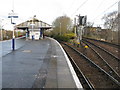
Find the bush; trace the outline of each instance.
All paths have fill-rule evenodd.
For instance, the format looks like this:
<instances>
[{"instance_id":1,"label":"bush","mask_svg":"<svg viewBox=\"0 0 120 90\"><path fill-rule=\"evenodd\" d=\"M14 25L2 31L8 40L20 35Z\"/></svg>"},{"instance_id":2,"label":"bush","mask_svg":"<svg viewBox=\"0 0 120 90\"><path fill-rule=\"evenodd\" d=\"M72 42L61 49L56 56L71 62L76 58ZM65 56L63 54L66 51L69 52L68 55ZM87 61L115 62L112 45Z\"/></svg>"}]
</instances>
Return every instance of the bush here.
<instances>
[{"instance_id":1,"label":"bush","mask_svg":"<svg viewBox=\"0 0 120 90\"><path fill-rule=\"evenodd\" d=\"M53 36L53 38L59 41L62 41L67 42L71 39L67 36L61 35L55 35L57 36Z\"/></svg>"},{"instance_id":2,"label":"bush","mask_svg":"<svg viewBox=\"0 0 120 90\"><path fill-rule=\"evenodd\" d=\"M64 36L68 37L70 39L74 39L75 38L75 34L73 33L67 33L69 34L64 34Z\"/></svg>"},{"instance_id":3,"label":"bush","mask_svg":"<svg viewBox=\"0 0 120 90\"><path fill-rule=\"evenodd\" d=\"M53 38L59 41L69 42L68 41L75 38L75 34L73 33L68 33L70 34L58 35L51 35Z\"/></svg>"}]
</instances>

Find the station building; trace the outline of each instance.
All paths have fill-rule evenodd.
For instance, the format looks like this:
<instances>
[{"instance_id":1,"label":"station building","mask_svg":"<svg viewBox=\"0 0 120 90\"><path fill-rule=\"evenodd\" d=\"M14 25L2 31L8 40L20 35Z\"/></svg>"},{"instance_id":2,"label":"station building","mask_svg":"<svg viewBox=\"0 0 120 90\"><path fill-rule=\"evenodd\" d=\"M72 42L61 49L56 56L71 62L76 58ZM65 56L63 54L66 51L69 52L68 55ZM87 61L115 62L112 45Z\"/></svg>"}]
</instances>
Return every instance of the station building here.
<instances>
[{"instance_id":1,"label":"station building","mask_svg":"<svg viewBox=\"0 0 120 90\"><path fill-rule=\"evenodd\" d=\"M35 17L33 17L33 18L24 22L17 25L16 26L17 29L21 29L26 31L26 38L30 39L35 40L43 39L44 35L44 31L46 30L50 30L52 27L52 26L40 20L39 20Z\"/></svg>"}]
</instances>

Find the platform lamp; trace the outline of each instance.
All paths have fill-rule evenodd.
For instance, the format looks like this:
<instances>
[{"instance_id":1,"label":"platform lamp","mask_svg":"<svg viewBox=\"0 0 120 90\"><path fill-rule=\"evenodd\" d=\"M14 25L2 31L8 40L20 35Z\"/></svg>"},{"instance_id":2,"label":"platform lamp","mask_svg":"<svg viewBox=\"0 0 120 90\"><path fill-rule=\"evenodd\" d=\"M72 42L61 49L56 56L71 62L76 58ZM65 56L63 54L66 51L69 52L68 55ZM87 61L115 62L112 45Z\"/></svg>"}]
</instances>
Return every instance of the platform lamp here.
<instances>
[{"instance_id":1,"label":"platform lamp","mask_svg":"<svg viewBox=\"0 0 120 90\"><path fill-rule=\"evenodd\" d=\"M31 33L32 37L32 41L34 39L33 34L34 36L33 32L35 24L34 25L33 21L32 19L32 24L30 24L32 27L32 32L31 30L32 35Z\"/></svg>"},{"instance_id":2,"label":"platform lamp","mask_svg":"<svg viewBox=\"0 0 120 90\"><path fill-rule=\"evenodd\" d=\"M1 42L3 39L2 29L4 25L2 25L2 21L5 19L1 19L1 23L0 27L1 29L0 28L1 32Z\"/></svg>"}]
</instances>

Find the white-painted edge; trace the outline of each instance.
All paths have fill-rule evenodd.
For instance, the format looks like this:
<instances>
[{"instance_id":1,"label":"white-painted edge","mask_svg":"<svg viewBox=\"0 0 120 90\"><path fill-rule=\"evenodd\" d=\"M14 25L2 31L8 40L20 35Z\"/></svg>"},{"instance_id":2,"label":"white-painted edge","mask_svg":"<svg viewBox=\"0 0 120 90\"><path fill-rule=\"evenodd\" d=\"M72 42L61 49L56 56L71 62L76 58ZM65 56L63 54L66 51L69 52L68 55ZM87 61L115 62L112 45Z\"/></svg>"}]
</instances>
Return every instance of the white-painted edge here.
<instances>
[{"instance_id":1,"label":"white-painted edge","mask_svg":"<svg viewBox=\"0 0 120 90\"><path fill-rule=\"evenodd\" d=\"M1 52L0 59L0 90L2 90L2 51L3 53L2 49L3 51L2 47L2 43L1 42L0 48Z\"/></svg>"},{"instance_id":2,"label":"white-painted edge","mask_svg":"<svg viewBox=\"0 0 120 90\"><path fill-rule=\"evenodd\" d=\"M83 90L83 88L76 74L70 61L67 55L62 47L59 43L59 42L52 38L48 38L55 41L60 47L64 54L68 65L71 73L72 75L77 88L81 90L82 88Z\"/></svg>"}]
</instances>

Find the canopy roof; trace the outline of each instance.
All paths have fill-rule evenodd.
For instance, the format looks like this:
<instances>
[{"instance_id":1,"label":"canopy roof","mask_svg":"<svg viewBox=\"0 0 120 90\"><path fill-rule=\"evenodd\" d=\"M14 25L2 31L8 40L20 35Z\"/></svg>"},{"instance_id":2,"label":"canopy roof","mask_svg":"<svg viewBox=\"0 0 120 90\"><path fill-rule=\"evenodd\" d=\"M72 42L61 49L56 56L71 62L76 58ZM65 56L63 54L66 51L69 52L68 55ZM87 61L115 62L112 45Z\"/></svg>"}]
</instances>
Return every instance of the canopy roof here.
<instances>
[{"instance_id":1,"label":"canopy roof","mask_svg":"<svg viewBox=\"0 0 120 90\"><path fill-rule=\"evenodd\" d=\"M33 25L34 29L45 29L43 30L51 29L53 27L51 25L46 23L42 21L37 19L38 18L33 17L32 19L28 20L17 25L16 26L17 29L24 29L22 30L31 29Z\"/></svg>"}]
</instances>

